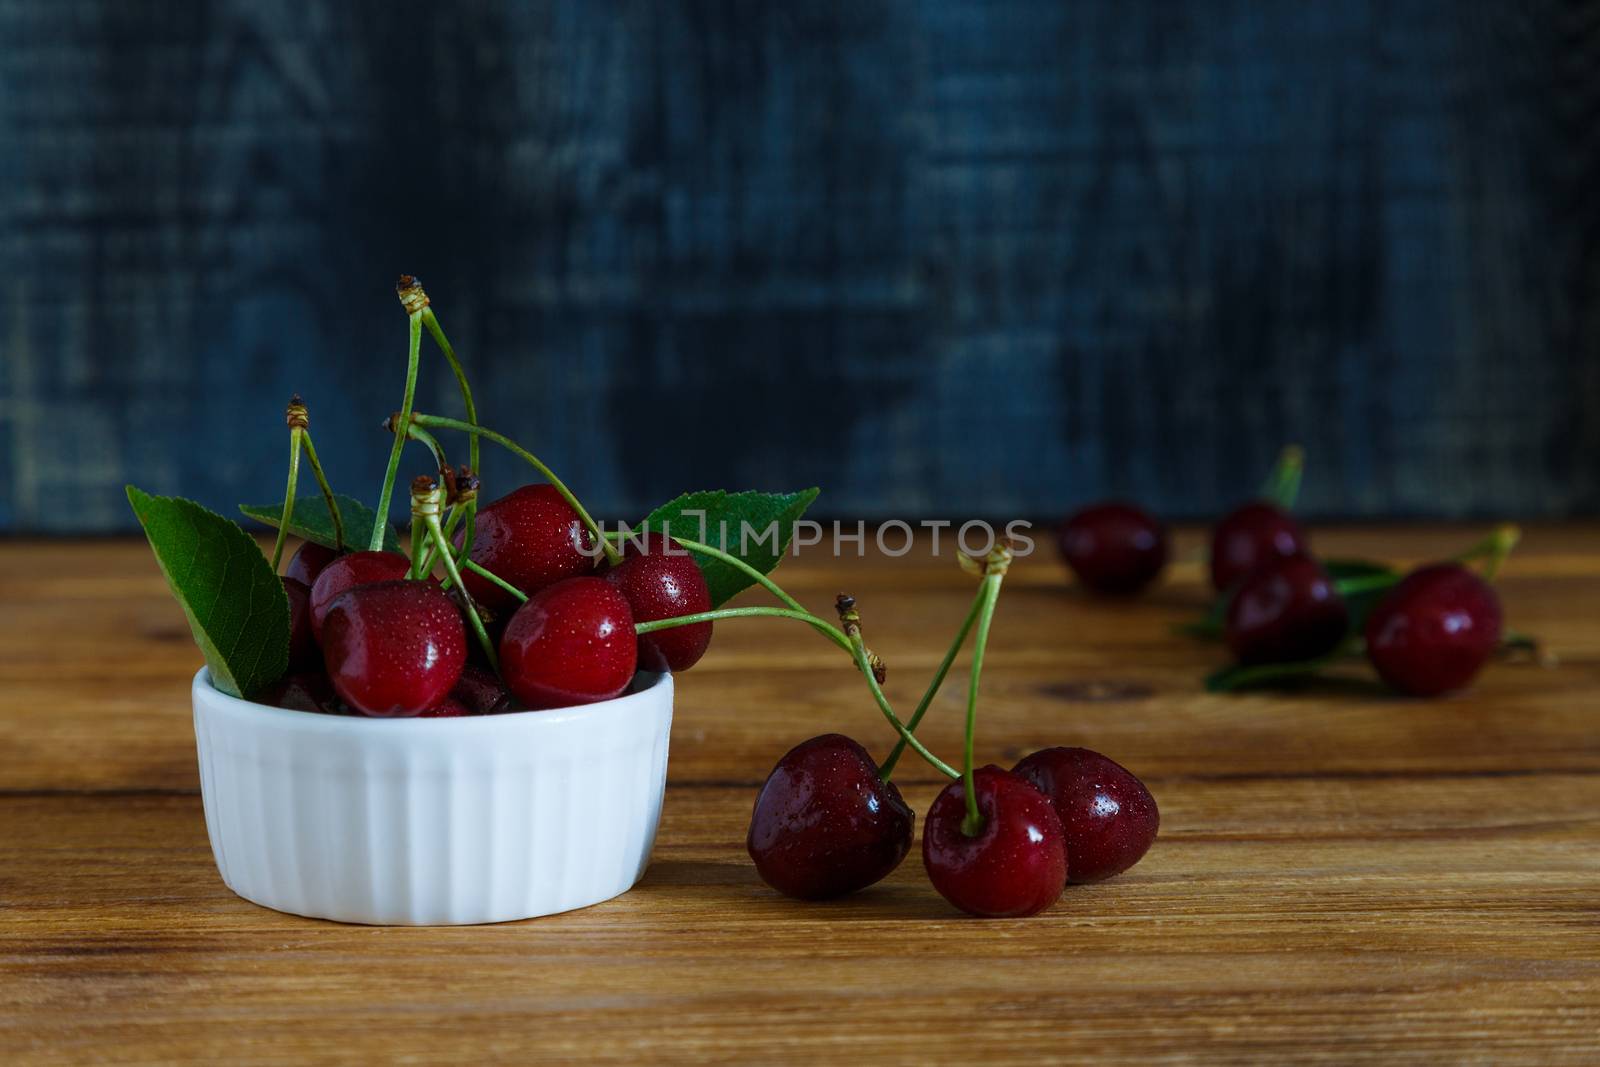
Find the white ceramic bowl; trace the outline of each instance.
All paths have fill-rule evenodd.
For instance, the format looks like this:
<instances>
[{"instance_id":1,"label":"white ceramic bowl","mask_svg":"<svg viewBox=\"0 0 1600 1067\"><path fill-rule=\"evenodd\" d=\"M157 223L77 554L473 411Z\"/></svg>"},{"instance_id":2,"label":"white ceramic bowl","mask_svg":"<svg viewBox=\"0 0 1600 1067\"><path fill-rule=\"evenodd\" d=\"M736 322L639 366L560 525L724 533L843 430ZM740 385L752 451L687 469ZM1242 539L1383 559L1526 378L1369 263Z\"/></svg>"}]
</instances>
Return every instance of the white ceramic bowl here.
<instances>
[{"instance_id":1,"label":"white ceramic bowl","mask_svg":"<svg viewBox=\"0 0 1600 1067\"><path fill-rule=\"evenodd\" d=\"M624 893L641 877L648 863L664 795L673 695L671 675L641 674L623 697L582 707L475 717L389 720L331 716L277 708L235 699L214 689L204 668L193 679L192 696L205 817L216 864L227 887L250 901L281 911L348 922L409 925L473 924L521 919L584 907Z\"/></svg>"}]
</instances>

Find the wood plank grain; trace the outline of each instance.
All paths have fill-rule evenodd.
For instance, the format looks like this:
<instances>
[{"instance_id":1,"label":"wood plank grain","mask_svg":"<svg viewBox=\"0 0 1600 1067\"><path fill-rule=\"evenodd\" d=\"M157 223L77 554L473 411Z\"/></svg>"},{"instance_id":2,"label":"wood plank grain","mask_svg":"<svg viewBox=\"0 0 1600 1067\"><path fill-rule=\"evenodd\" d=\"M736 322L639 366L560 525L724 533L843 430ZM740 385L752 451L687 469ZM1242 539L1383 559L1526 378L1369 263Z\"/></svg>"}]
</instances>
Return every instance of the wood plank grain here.
<instances>
[{"instance_id":1,"label":"wood plank grain","mask_svg":"<svg viewBox=\"0 0 1600 1067\"><path fill-rule=\"evenodd\" d=\"M1470 692L1442 701L1401 701L1359 676L1264 696L1205 695L1197 679L1221 654L1169 632L1203 600L1197 565L1186 558L1150 597L1125 605L1087 600L1067 588L1050 556L1020 564L1002 602L986 684L980 754L1003 763L1046 743L1089 743L1139 770L1162 804L1163 833L1144 863L1109 884L1074 888L1044 917L1011 923L964 920L936 897L914 856L880 886L847 901L805 906L776 896L756 879L742 844L757 783L787 744L823 729L845 729L882 751L888 735L857 681L831 646L778 622L720 626L712 654L681 682L666 806L654 862L642 885L620 899L567 915L482 929L369 929L283 916L235 898L216 876L199 808L185 683L197 660L180 616L138 542L0 543L0 687L0 1043L9 1062L264 1062L510 1060L741 1063L829 1059L1154 1061L1594 1063L1600 1054L1600 743L1592 724L1600 682L1600 529L1535 528L1501 583L1513 625L1548 637L1560 665L1494 664ZM909 706L971 593L970 581L921 551L903 559L802 557L785 565L784 582L819 608L841 587L861 597L871 640L891 661L890 695ZM1424 559L1471 539L1461 528L1318 530L1324 552ZM960 688L956 678L926 724L934 748L957 752ZM905 764L906 798L921 812L938 786L918 764ZM1199 542L1184 530L1180 558Z\"/></svg>"}]
</instances>

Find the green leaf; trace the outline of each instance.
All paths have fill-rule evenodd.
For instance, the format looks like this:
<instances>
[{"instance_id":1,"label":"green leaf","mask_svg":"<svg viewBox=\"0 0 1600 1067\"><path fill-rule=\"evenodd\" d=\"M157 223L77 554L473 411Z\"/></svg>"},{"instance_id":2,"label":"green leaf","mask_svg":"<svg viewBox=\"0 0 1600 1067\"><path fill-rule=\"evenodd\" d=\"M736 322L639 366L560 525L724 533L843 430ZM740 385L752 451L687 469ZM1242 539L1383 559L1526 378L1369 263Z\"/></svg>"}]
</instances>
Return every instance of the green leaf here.
<instances>
[{"instance_id":1,"label":"green leaf","mask_svg":"<svg viewBox=\"0 0 1600 1067\"><path fill-rule=\"evenodd\" d=\"M318 493L297 498L289 526L289 533L330 548L336 548L332 521L325 499ZM344 528L346 547L355 550L365 549L369 545L375 515L372 509L359 501L342 494L335 494ZM270 504L254 505L240 505L240 511L247 516L276 529L282 514L282 501ZM400 544L393 528L388 526L384 532L384 547L387 551L400 552Z\"/></svg>"},{"instance_id":2,"label":"green leaf","mask_svg":"<svg viewBox=\"0 0 1600 1067\"><path fill-rule=\"evenodd\" d=\"M129 484L125 491L171 590L182 607L218 690L242 697L279 678L288 666L290 615L288 601L281 582L254 541L238 524L184 498L152 496Z\"/></svg>"},{"instance_id":3,"label":"green leaf","mask_svg":"<svg viewBox=\"0 0 1600 1067\"><path fill-rule=\"evenodd\" d=\"M1205 688L1212 692L1226 692L1307 679L1349 654L1353 646L1348 641L1326 655L1308 660L1248 666L1232 665L1213 672L1205 678Z\"/></svg>"},{"instance_id":4,"label":"green leaf","mask_svg":"<svg viewBox=\"0 0 1600 1067\"><path fill-rule=\"evenodd\" d=\"M797 493L777 494L752 491L731 493L719 490L688 493L653 510L641 523L639 528L674 534L718 547L765 574L777 567L793 536L794 526L820 492L814 487ZM696 560L706 579L713 607L719 606L754 583L747 575L722 561L696 554Z\"/></svg>"}]
</instances>

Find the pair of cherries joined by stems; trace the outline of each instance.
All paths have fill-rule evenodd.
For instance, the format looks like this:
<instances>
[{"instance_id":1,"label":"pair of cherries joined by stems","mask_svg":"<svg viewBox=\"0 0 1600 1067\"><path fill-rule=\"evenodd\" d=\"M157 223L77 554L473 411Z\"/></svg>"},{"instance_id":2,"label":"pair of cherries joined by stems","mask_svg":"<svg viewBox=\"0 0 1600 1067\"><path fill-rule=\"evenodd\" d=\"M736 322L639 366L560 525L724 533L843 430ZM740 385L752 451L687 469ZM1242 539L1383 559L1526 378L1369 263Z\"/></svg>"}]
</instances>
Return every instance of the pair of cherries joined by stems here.
<instances>
[{"instance_id":1,"label":"pair of cherries joined by stems","mask_svg":"<svg viewBox=\"0 0 1600 1067\"><path fill-rule=\"evenodd\" d=\"M1287 447L1258 498L1236 508L1215 525L1211 535L1209 568L1212 585L1223 603L1220 633L1240 667L1313 664L1359 642L1383 682L1405 695L1434 696L1465 687L1501 645L1503 614L1490 582L1518 537L1515 527L1504 526L1454 560L1425 564L1403 577L1375 565L1335 577L1311 551L1309 537L1290 512L1304 467L1300 449ZM1100 594L1123 595L1137 592L1158 576L1168 558L1166 527L1137 505L1114 502L1089 507L1073 515L1059 530L1058 543L1064 559L1086 587ZM1464 564L1480 557L1488 559L1482 577ZM1361 597L1364 615L1354 612L1355 597Z\"/></svg>"},{"instance_id":2,"label":"pair of cherries joined by stems","mask_svg":"<svg viewBox=\"0 0 1600 1067\"><path fill-rule=\"evenodd\" d=\"M952 780L936 797L924 818L922 863L935 889L959 909L981 917L1026 917L1052 906L1069 882L1095 882L1126 871L1147 852L1159 828L1159 813L1154 799L1138 778L1106 757L1086 749L1058 747L1038 751L1008 770L995 766L974 767L976 700L990 624L1012 550L1001 544L982 561L961 557L982 579L973 607L909 722L902 724L882 694L880 662L865 647L854 599L841 594L837 606L844 634L881 710L902 739L880 768L861 744L841 734L820 735L795 746L779 760L757 796L746 844L762 880L786 895L811 901L839 897L873 885L895 870L911 849L916 818L889 775L907 745ZM966 638L976 628L969 686L964 770L959 773L926 750L912 733L929 707Z\"/></svg>"}]
</instances>

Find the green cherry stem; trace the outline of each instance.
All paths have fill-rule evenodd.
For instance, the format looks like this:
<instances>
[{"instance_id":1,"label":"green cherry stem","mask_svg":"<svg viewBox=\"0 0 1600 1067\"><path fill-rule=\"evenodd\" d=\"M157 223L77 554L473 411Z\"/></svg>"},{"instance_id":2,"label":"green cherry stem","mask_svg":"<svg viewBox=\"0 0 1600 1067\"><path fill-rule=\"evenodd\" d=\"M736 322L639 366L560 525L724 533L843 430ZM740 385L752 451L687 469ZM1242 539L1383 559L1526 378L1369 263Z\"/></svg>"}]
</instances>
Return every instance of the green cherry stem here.
<instances>
[{"instance_id":1,"label":"green cherry stem","mask_svg":"<svg viewBox=\"0 0 1600 1067\"><path fill-rule=\"evenodd\" d=\"M425 524L413 517L410 533L411 540L410 565L408 576L409 580L420 580L432 572L432 561L428 549L429 544Z\"/></svg>"},{"instance_id":2,"label":"green cherry stem","mask_svg":"<svg viewBox=\"0 0 1600 1067\"><path fill-rule=\"evenodd\" d=\"M453 543L453 538L462 518L464 509L460 507L452 507L445 521L443 529L446 536ZM430 539L426 547L426 565L423 570L430 574L437 560L437 552ZM455 553L458 564L462 563L464 556L464 552Z\"/></svg>"},{"instance_id":3,"label":"green cherry stem","mask_svg":"<svg viewBox=\"0 0 1600 1067\"><path fill-rule=\"evenodd\" d=\"M513 596L520 603L524 603L530 598L518 588L472 560L466 559L459 562L464 569L469 570L479 575Z\"/></svg>"},{"instance_id":4,"label":"green cherry stem","mask_svg":"<svg viewBox=\"0 0 1600 1067\"><path fill-rule=\"evenodd\" d=\"M1516 524L1505 523L1496 527L1493 531L1461 553L1454 557L1455 561L1464 563L1486 558L1483 575L1485 581L1494 582L1503 563L1520 540L1521 530Z\"/></svg>"},{"instance_id":5,"label":"green cherry stem","mask_svg":"<svg viewBox=\"0 0 1600 1067\"><path fill-rule=\"evenodd\" d=\"M983 591L981 586L961 626L907 724L908 730L914 733L933 702L969 633L978 618L983 600ZM901 738L880 768L880 778L888 782L907 742Z\"/></svg>"},{"instance_id":6,"label":"green cherry stem","mask_svg":"<svg viewBox=\"0 0 1600 1067\"><path fill-rule=\"evenodd\" d=\"M407 435L396 431L374 519L371 539L368 547L370 551L379 551L383 548L384 533L389 521L388 514L393 488L401 454ZM395 429L408 426L411 418L418 371L421 331L421 310L409 313L408 365L402 406ZM407 295L402 288L401 297L403 304ZM402 286L410 279L402 277Z\"/></svg>"},{"instance_id":7,"label":"green cherry stem","mask_svg":"<svg viewBox=\"0 0 1600 1067\"><path fill-rule=\"evenodd\" d=\"M1341 597L1390 588L1399 582L1402 576L1397 573L1386 573L1355 576L1333 580L1331 584L1335 592Z\"/></svg>"},{"instance_id":8,"label":"green cherry stem","mask_svg":"<svg viewBox=\"0 0 1600 1067\"><path fill-rule=\"evenodd\" d=\"M742 559L712 545L669 534L673 541L689 551L708 556L733 567L770 592L795 612L806 613L804 606L768 576ZM814 616L809 616L814 628L848 653L849 644L843 633L831 624ZM626 535L626 531L615 531L607 535L608 539L623 539Z\"/></svg>"},{"instance_id":9,"label":"green cherry stem","mask_svg":"<svg viewBox=\"0 0 1600 1067\"><path fill-rule=\"evenodd\" d=\"M324 498L334 530L336 552L346 551L345 531L340 509L316 453L310 432L308 427L302 427L300 433L306 457Z\"/></svg>"},{"instance_id":10,"label":"green cherry stem","mask_svg":"<svg viewBox=\"0 0 1600 1067\"><path fill-rule=\"evenodd\" d=\"M425 430L410 422L405 431L407 437L425 445L433 454L436 464L442 471L448 467L448 462L441 444L436 438Z\"/></svg>"},{"instance_id":11,"label":"green cherry stem","mask_svg":"<svg viewBox=\"0 0 1600 1067\"><path fill-rule=\"evenodd\" d=\"M297 393L291 397L285 409L285 420L289 428L290 448L286 492L271 560L272 570L276 572L280 563L296 499L296 493L303 429L308 423L307 409Z\"/></svg>"},{"instance_id":12,"label":"green cherry stem","mask_svg":"<svg viewBox=\"0 0 1600 1067\"><path fill-rule=\"evenodd\" d=\"M845 632L850 638L850 650L862 675L867 681L867 688L872 689L872 697L888 722L911 749L937 771L950 779L960 776L953 766L930 752L898 717L878 682L877 673L867 648L867 642L862 640L859 616L852 620L848 613L854 612L854 599L841 596L840 601L840 618L845 624Z\"/></svg>"},{"instance_id":13,"label":"green cherry stem","mask_svg":"<svg viewBox=\"0 0 1600 1067\"><path fill-rule=\"evenodd\" d=\"M1283 447L1272 471L1262 486L1260 496L1287 511L1293 509L1297 499L1303 475L1304 457L1303 449L1298 445L1291 444Z\"/></svg>"},{"instance_id":14,"label":"green cherry stem","mask_svg":"<svg viewBox=\"0 0 1600 1067\"><path fill-rule=\"evenodd\" d=\"M993 616L1004 575L1003 571L986 574L980 587L977 626L970 673L964 747L963 780L967 813L962 825L962 832L969 837L976 837L983 829L983 818L978 807L974 776L974 759L977 701L982 668Z\"/></svg>"},{"instance_id":15,"label":"green cherry stem","mask_svg":"<svg viewBox=\"0 0 1600 1067\"><path fill-rule=\"evenodd\" d=\"M844 634L825 621L803 610L755 606L752 607L723 608L634 624L636 633L642 635L661 630L692 624L735 618L763 617L793 619L806 622L825 634L846 652L852 652L851 644Z\"/></svg>"},{"instance_id":16,"label":"green cherry stem","mask_svg":"<svg viewBox=\"0 0 1600 1067\"><path fill-rule=\"evenodd\" d=\"M456 430L469 433L477 433L514 453L535 468L558 492L577 513L584 524L596 537L611 564L621 562L621 555L605 536L603 531L571 491L543 461L508 437L486 427L476 426L449 417L417 413L411 416L411 422L425 427Z\"/></svg>"},{"instance_id":17,"label":"green cherry stem","mask_svg":"<svg viewBox=\"0 0 1600 1067\"><path fill-rule=\"evenodd\" d=\"M487 633L474 601L462 582L440 520L443 491L431 478L422 477L413 481L412 496L413 523L424 524L449 578L457 587L464 606L464 612L494 672L498 675L499 669L497 652Z\"/></svg>"},{"instance_id":18,"label":"green cherry stem","mask_svg":"<svg viewBox=\"0 0 1600 1067\"><path fill-rule=\"evenodd\" d=\"M423 311L423 323L444 355L456 380L464 405L468 423L475 428L479 423L471 389L462 365L444 332L430 303ZM480 449L478 432L472 431L469 438L469 466L475 472L479 470Z\"/></svg>"}]
</instances>

